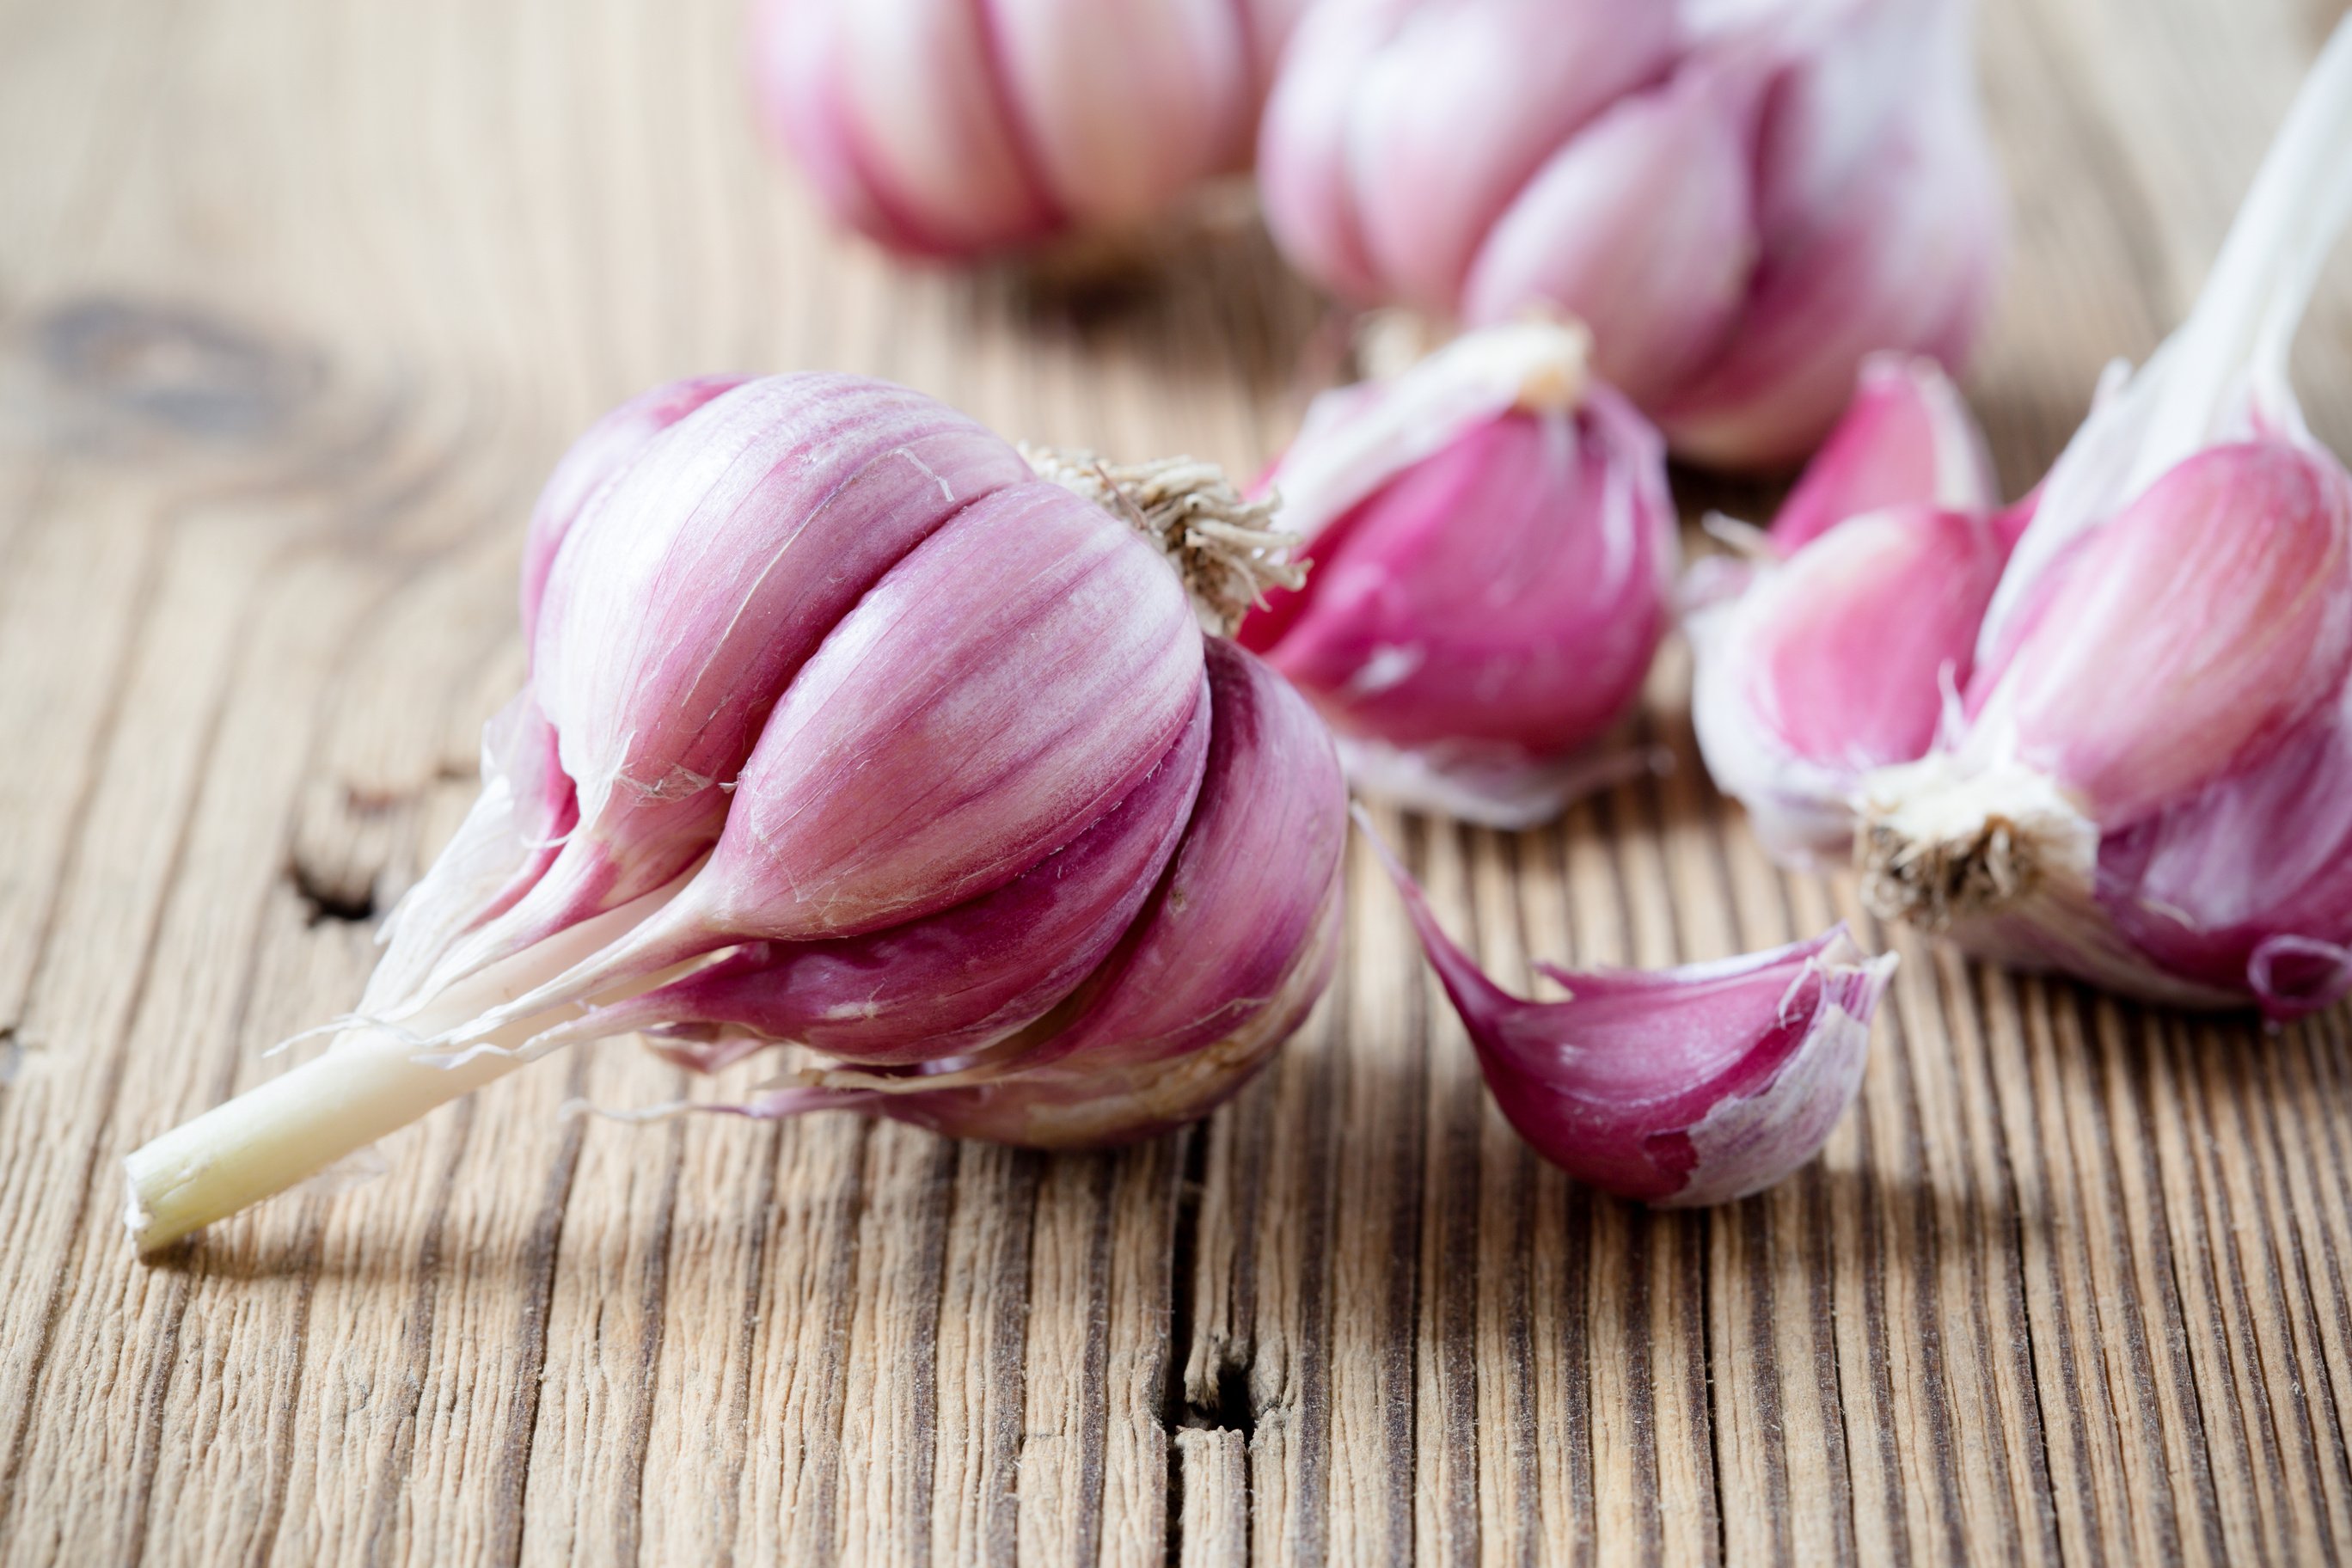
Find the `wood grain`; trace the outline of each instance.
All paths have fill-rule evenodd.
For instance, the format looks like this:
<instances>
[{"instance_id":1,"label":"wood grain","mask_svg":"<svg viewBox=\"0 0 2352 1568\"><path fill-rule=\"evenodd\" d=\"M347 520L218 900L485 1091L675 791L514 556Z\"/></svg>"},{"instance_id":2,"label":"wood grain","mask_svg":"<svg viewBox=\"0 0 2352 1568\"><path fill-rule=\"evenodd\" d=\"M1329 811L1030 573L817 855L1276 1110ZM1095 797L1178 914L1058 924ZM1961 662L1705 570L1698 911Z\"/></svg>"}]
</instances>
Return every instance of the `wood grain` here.
<instances>
[{"instance_id":1,"label":"wood grain","mask_svg":"<svg viewBox=\"0 0 2352 1568\"><path fill-rule=\"evenodd\" d=\"M1905 957L1859 1104L1818 1164L1772 1193L1708 1214L1653 1215L1595 1197L1532 1157L1498 1116L1389 892L1360 849L1332 994L1263 1080L1203 1127L1116 1155L1050 1159L848 1121L634 1129L558 1114L567 1099L639 1105L676 1092L673 1071L626 1047L542 1066L390 1141L380 1180L292 1195L147 1268L121 1242L116 1160L163 1128L278 1068L264 1048L350 1005L373 956L367 928L447 835L474 789L474 732L521 671L509 599L522 517L562 441L604 405L661 377L720 367L834 366L915 383L1012 432L1128 454L1191 450L1249 472L1280 446L1332 351L1327 312L1247 225L1215 227L1138 287L903 268L828 232L747 128L734 5L611 0L7 0L0 5L0 1563L1932 1563L2340 1562L2352 1549L2352 1026L2340 1012L2273 1036L1985 970L1864 920L1850 885L1780 874L1697 765L1678 653L1656 672L1645 723L1678 765L1515 837L1381 814L1447 921L1505 980L1533 986L1532 962L1666 963L1785 942L1843 917ZM2336 0L1985 0L1986 93L2012 181L2016 261L1972 391L2012 491L2033 480L2077 422L2102 363L2145 354L2183 307ZM2340 268L2315 308L2299 370L2315 426L2352 451L2352 283ZM1755 510L1769 492L1694 484L1691 498Z\"/></svg>"}]
</instances>

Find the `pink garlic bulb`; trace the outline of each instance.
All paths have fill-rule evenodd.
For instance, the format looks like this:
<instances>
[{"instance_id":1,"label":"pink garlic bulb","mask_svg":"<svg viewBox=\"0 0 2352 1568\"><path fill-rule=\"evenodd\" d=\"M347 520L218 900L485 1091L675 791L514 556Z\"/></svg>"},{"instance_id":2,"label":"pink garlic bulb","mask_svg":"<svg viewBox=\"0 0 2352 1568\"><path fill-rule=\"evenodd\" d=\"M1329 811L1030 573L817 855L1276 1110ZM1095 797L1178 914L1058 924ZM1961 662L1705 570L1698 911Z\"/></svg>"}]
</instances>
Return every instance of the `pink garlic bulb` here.
<instances>
[{"instance_id":1,"label":"pink garlic bulb","mask_svg":"<svg viewBox=\"0 0 2352 1568\"><path fill-rule=\"evenodd\" d=\"M1838 417L1867 354L1897 350L1958 364L1984 320L2003 238L1998 181L1974 93L1967 0L1766 0L1727 6L1696 0L1334 0L1304 22L1267 107L1258 158L1268 221L1287 256L1312 278L1360 304L1396 304L1476 326L1544 305L1584 319L1596 333L1596 371L1655 419L1677 456L1726 468L1776 468L1804 456Z\"/></svg>"},{"instance_id":2,"label":"pink garlic bulb","mask_svg":"<svg viewBox=\"0 0 2352 1568\"><path fill-rule=\"evenodd\" d=\"M533 626L530 685L487 732L483 796L441 859L394 912L386 952L356 1014L322 1056L161 1138L131 1156L133 1233L149 1248L269 1194L345 1152L555 1047L641 1029L686 1065L712 1070L770 1045L803 1047L816 1058L743 1106L757 1114L853 1106L960 1133L1052 1147L1118 1141L1200 1116L1248 1079L1305 1016L1328 978L1338 908L1346 795L1330 742L1307 703L1247 652L1201 631L1286 575L1264 513L1190 459L1123 470L1087 458L1037 460L1078 488L1042 479L1011 445L919 394L848 376L805 374L666 387L603 420L556 471L526 546L525 620Z\"/></svg>"},{"instance_id":3,"label":"pink garlic bulb","mask_svg":"<svg viewBox=\"0 0 2352 1568\"><path fill-rule=\"evenodd\" d=\"M1446 937L1409 874L1380 846L1423 945L1471 1038L1491 1092L1511 1124L1552 1163L1603 1192L1662 1206L1696 1206L1732 1201L1774 1184L1815 1157L1860 1089L1873 1016L1897 960L1893 953L1865 960L1843 928L1778 950L1662 971L1572 972L1545 963L1538 967L1570 993L1560 1002L1533 1003L1505 993Z\"/></svg>"},{"instance_id":4,"label":"pink garlic bulb","mask_svg":"<svg viewBox=\"0 0 2352 1568\"><path fill-rule=\"evenodd\" d=\"M1959 723L1934 753L1862 781L1865 893L1879 910L1947 930L1973 950L2026 965L2060 968L2142 996L2201 1005L2258 1004L2275 1020L2323 1007L2352 990L2352 882L2344 875L2347 707L2352 678L2352 474L2306 430L2287 380L2288 353L2315 278L2352 206L2352 22L2339 26L2292 110L2191 316L2147 364L2103 399L2052 471L1979 632Z\"/></svg>"},{"instance_id":5,"label":"pink garlic bulb","mask_svg":"<svg viewBox=\"0 0 2352 1568\"><path fill-rule=\"evenodd\" d=\"M1343 388L1317 401L1297 439L1268 477L1284 528L1306 537L1301 557L1315 568L1302 588L1274 588L1237 634L1308 696L1334 730L1352 780L1363 791L1501 826L1544 821L1622 760L1600 755L1595 743L1633 706L1670 617L1668 598L1677 563L1676 524L1656 436L1628 405L1586 374L1581 329L1528 321L1470 333L1388 383Z\"/></svg>"},{"instance_id":6,"label":"pink garlic bulb","mask_svg":"<svg viewBox=\"0 0 2352 1568\"><path fill-rule=\"evenodd\" d=\"M898 251L957 258L1028 245L1067 230L1133 226L1202 179L1244 168L1271 69L1304 0L754 0L751 43L752 77L765 124L794 156L835 218Z\"/></svg>"},{"instance_id":7,"label":"pink garlic bulb","mask_svg":"<svg viewBox=\"0 0 2352 1568\"><path fill-rule=\"evenodd\" d=\"M1866 363L1852 409L1801 477L1768 534L1742 533L1747 561L1712 560L1692 576L1696 605L1686 620L1695 652L1693 720L1703 755L1717 785L1741 801L1766 851L1786 863L1811 868L1843 860L1851 851L1855 791L1873 769L1925 756L1940 731L1948 701L1969 677L1977 632L2014 542L2017 522L2000 513L1981 437L1956 391L1932 362L1884 358Z\"/></svg>"}]
</instances>

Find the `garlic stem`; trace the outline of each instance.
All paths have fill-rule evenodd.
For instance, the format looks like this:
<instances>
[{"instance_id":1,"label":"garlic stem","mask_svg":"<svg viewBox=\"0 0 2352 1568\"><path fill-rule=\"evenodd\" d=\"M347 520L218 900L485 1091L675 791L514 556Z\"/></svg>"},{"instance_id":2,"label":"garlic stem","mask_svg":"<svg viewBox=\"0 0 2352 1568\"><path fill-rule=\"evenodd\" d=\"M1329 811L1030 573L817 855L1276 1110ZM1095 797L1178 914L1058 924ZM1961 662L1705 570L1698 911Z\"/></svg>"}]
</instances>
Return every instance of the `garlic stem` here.
<instances>
[{"instance_id":1,"label":"garlic stem","mask_svg":"<svg viewBox=\"0 0 2352 1568\"><path fill-rule=\"evenodd\" d=\"M2322 269L2352 212L2352 17L2339 25L2299 89L2232 224L2190 316L2158 356L2168 372L2153 390L2158 402L2119 499L2126 502L2163 473L2212 440L2216 410L2244 392L2246 375L2284 384L2293 341ZM2156 383L2154 362L2143 376Z\"/></svg>"},{"instance_id":2,"label":"garlic stem","mask_svg":"<svg viewBox=\"0 0 2352 1568\"><path fill-rule=\"evenodd\" d=\"M522 1057L481 1054L457 1067L430 1065L401 1037L381 1029L361 1028L341 1037L326 1053L173 1130L135 1152L124 1162L131 1192L124 1220L140 1252L152 1253L209 1224L278 1193L443 1104L523 1066ZM518 1028L499 1044L520 1045L529 1030Z\"/></svg>"},{"instance_id":3,"label":"garlic stem","mask_svg":"<svg viewBox=\"0 0 2352 1568\"><path fill-rule=\"evenodd\" d=\"M523 1047L570 1013L536 1008L485 1035L467 1028L485 1014L528 994L637 924L659 900L650 898L605 912L449 987L404 1013L397 1024L364 1023L347 1029L319 1057L174 1129L137 1150L124 1161L131 1191L124 1221L141 1252L152 1252L209 1223L278 1193L394 1130L524 1064ZM595 999L619 1001L670 978L664 971ZM437 1037L462 1037L467 1049L455 1059L425 1044Z\"/></svg>"}]
</instances>

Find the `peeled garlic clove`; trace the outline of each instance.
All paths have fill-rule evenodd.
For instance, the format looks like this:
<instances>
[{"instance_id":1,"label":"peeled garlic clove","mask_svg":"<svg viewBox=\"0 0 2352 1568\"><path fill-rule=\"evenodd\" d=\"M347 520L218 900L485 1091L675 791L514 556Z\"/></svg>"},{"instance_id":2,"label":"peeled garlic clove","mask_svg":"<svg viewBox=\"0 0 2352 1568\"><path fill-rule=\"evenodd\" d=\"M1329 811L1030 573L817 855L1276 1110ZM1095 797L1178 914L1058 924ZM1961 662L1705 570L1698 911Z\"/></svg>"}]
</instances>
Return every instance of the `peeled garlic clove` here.
<instances>
[{"instance_id":1,"label":"peeled garlic clove","mask_svg":"<svg viewBox=\"0 0 2352 1568\"><path fill-rule=\"evenodd\" d=\"M944 1078L847 1081L887 1089L869 1108L947 1132L1046 1147L1089 1146L1141 1137L1202 1116L1244 1084L1304 1019L1326 984L1337 952L1344 858L1346 791L1327 732L1299 696L1262 663L1222 638L1207 644L1214 729L1199 798L1177 854L1125 939L1064 1007L1006 1055Z\"/></svg>"},{"instance_id":2,"label":"peeled garlic clove","mask_svg":"<svg viewBox=\"0 0 2352 1568\"><path fill-rule=\"evenodd\" d=\"M1771 523L1769 540L1784 553L1793 552L1847 519L1895 506L1923 505L1971 515L1990 514L2000 507L1998 488L1982 433L1961 395L1936 361L1920 356L1880 354L1864 361L1851 404L1826 442L1811 460Z\"/></svg>"},{"instance_id":3,"label":"peeled garlic clove","mask_svg":"<svg viewBox=\"0 0 2352 1568\"><path fill-rule=\"evenodd\" d=\"M1462 314L1473 323L1509 321L1538 300L1601 327L1594 353L1598 374L1639 405L1649 405L1672 394L1719 355L1743 311L1756 258L1751 192L1758 104L1768 78L1750 59L1686 68L1660 86L1622 98L1559 147L1489 226L1462 294Z\"/></svg>"},{"instance_id":4,"label":"peeled garlic clove","mask_svg":"<svg viewBox=\"0 0 2352 1568\"><path fill-rule=\"evenodd\" d=\"M1605 1192L1662 1206L1694 1206L1736 1200L1774 1184L1817 1155L1861 1085L1872 1016L1897 960L1893 953L1864 959L1841 925L1818 938L1773 951L1657 972L1542 970L1570 992L1564 1001L1535 1004L1505 993L1445 936L1412 879L1381 848L1424 947L1476 1050L1490 1089L1511 1124L1553 1164Z\"/></svg>"},{"instance_id":5,"label":"peeled garlic clove","mask_svg":"<svg viewBox=\"0 0 2352 1568\"><path fill-rule=\"evenodd\" d=\"M1744 594L1693 615L1689 626L1696 654L1693 717L1703 755L1717 785L1744 803L1767 852L1786 862L1812 865L1842 858L1852 844L1853 795L1865 773L1927 754L1944 720L1946 696L1968 680L1978 626L2007 560L2008 547L1996 525L1982 516L1913 504L1845 520L1782 563L1758 564Z\"/></svg>"},{"instance_id":6,"label":"peeled garlic clove","mask_svg":"<svg viewBox=\"0 0 2352 1568\"><path fill-rule=\"evenodd\" d=\"M555 1038L603 1038L643 1029L656 1033L671 1054L709 1071L735 1055L778 1042L796 1043L851 1063L886 1065L928 1061L979 1049L1029 1025L1071 993L1124 936L1165 868L1192 813L1208 754L1212 706L1205 688L1183 735L1144 781L1068 846L1043 858L1003 888L937 913L856 937L798 943L761 941L745 943L710 965L614 1006L593 1010Z\"/></svg>"},{"instance_id":7,"label":"peeled garlic clove","mask_svg":"<svg viewBox=\"0 0 2352 1568\"><path fill-rule=\"evenodd\" d=\"M1335 412L1316 416L1271 476L1284 526L1309 536L1303 553L1315 568L1303 590L1272 593L1238 635L1307 695L1341 738L1343 755L1360 787L1499 825L1522 826L1551 816L1591 769L1587 749L1633 705L1668 619L1667 593L1676 559L1675 524L1656 440L1638 416L1604 387L1584 382L1579 335L1559 326L1524 324L1474 332L1382 388L1344 394Z\"/></svg>"}]
</instances>

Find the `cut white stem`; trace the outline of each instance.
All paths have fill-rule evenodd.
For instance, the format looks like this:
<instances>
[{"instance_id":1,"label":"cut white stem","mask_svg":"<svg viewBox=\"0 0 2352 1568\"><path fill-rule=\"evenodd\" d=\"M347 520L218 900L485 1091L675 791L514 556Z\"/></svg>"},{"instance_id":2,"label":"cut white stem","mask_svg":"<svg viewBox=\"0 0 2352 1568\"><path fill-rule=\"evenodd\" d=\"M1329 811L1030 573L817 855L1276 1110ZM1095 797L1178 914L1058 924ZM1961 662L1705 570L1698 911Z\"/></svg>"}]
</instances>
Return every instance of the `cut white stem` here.
<instances>
[{"instance_id":1,"label":"cut white stem","mask_svg":"<svg viewBox=\"0 0 2352 1568\"><path fill-rule=\"evenodd\" d=\"M279 1193L402 1126L524 1065L532 1037L573 1015L569 1007L513 1019L488 1035L467 1034L470 1053L456 1060L420 1042L459 1033L488 1011L523 996L643 920L642 901L589 921L453 986L405 1014L397 1025L354 1024L317 1058L173 1130L134 1152L124 1163L130 1191L124 1221L141 1252L153 1252L208 1224ZM674 971L664 971L594 1000L612 1002L665 982Z\"/></svg>"},{"instance_id":2,"label":"cut white stem","mask_svg":"<svg viewBox=\"0 0 2352 1568\"><path fill-rule=\"evenodd\" d=\"M141 1252L156 1251L210 1223L277 1194L436 1109L524 1065L520 1056L478 1055L459 1066L434 1066L421 1059L408 1039L384 1030L362 1027L343 1034L326 1053L176 1128L138 1150L124 1162L131 1193L124 1222Z\"/></svg>"}]
</instances>

